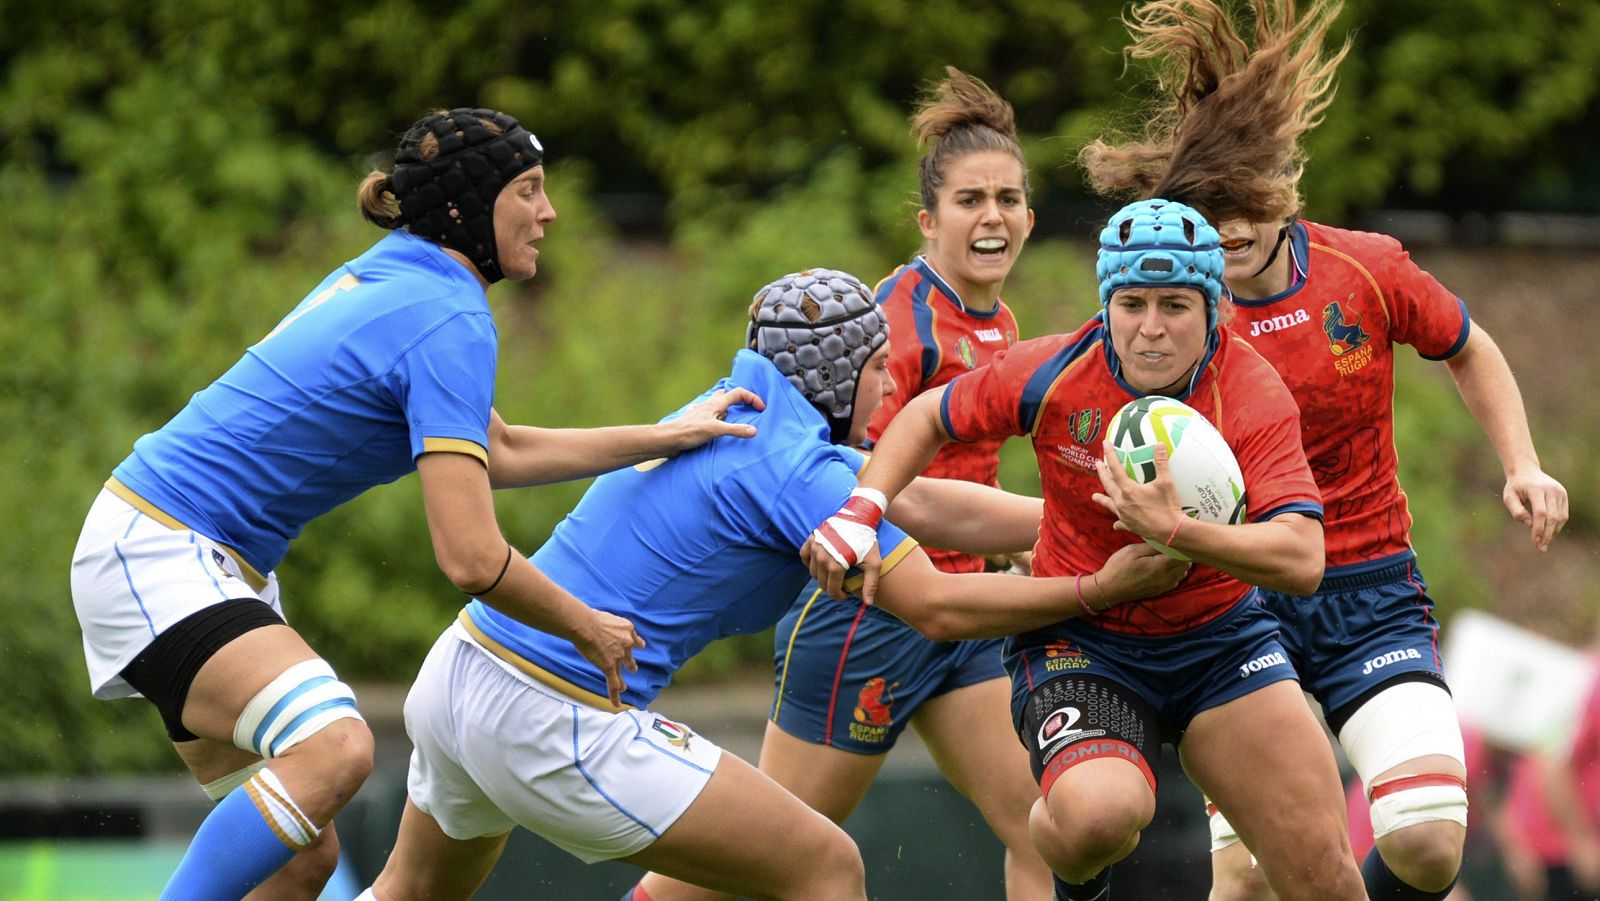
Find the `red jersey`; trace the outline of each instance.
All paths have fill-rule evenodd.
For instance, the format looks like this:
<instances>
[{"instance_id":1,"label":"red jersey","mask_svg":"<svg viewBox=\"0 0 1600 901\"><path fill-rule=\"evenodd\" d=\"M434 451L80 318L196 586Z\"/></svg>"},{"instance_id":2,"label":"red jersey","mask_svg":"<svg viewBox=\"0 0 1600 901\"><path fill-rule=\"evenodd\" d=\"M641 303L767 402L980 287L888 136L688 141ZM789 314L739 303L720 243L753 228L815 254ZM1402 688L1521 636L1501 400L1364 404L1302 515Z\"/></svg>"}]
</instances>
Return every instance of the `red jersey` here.
<instances>
[{"instance_id":1,"label":"red jersey","mask_svg":"<svg viewBox=\"0 0 1600 901\"><path fill-rule=\"evenodd\" d=\"M895 394L886 398L869 425L869 439L876 441L893 416L914 396L985 364L1017 341L1017 326L1013 315L1002 301L990 312L971 311L920 254L880 282L875 293L888 318L891 334L889 364L896 386ZM994 438L944 446L921 475L997 486L998 454L1003 438ZM982 572L986 566L981 556L928 548L929 557L937 568L951 573Z\"/></svg>"},{"instance_id":2,"label":"red jersey","mask_svg":"<svg viewBox=\"0 0 1600 901\"><path fill-rule=\"evenodd\" d=\"M1471 324L1464 303L1416 265L1395 238L1301 222L1290 233L1293 286L1281 295L1257 300L1235 298L1231 327L1271 363L1289 388L1301 411L1302 442L1324 501L1327 563L1330 569L1410 551L1411 517L1398 478L1393 433L1394 345L1411 344L1425 359L1440 360L1454 356L1466 342Z\"/></svg>"},{"instance_id":3,"label":"red jersey","mask_svg":"<svg viewBox=\"0 0 1600 901\"><path fill-rule=\"evenodd\" d=\"M1038 576L1061 576L1096 571L1118 548L1141 539L1113 529L1115 517L1091 499L1102 488L1095 467L1107 429L1124 403L1143 395L1123 380L1101 315L1069 335L1053 335L1019 343L985 367L956 380L947 391L942 411L946 431L959 441L1030 434L1038 461L1046 510L1032 568ZM1237 457L1247 489L1247 517L1256 523L1290 512L1321 516L1321 502L1299 440L1298 414L1291 395L1266 362L1249 345L1222 329L1210 343L1191 388L1179 397L1215 424ZM1193 629L1228 611L1250 591L1249 586L1215 569L1197 564L1174 590L1158 597L1125 604L1094 617L1093 624L1117 632L1145 635L1170 635Z\"/></svg>"}]
</instances>

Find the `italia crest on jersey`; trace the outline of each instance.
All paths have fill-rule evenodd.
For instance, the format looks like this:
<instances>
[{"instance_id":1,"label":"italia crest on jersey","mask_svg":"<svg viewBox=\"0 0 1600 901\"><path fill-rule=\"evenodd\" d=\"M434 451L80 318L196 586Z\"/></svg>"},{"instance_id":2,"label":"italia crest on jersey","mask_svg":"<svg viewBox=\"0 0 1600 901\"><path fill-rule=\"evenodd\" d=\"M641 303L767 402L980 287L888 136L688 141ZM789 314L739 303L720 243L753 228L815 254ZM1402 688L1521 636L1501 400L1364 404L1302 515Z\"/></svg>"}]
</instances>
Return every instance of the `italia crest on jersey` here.
<instances>
[{"instance_id":1,"label":"italia crest on jersey","mask_svg":"<svg viewBox=\"0 0 1600 901\"><path fill-rule=\"evenodd\" d=\"M1099 436L1102 423L1102 411L1098 408L1078 410L1070 416L1070 425L1073 437L1076 442L1083 445L1091 445Z\"/></svg>"},{"instance_id":2,"label":"italia crest on jersey","mask_svg":"<svg viewBox=\"0 0 1600 901\"><path fill-rule=\"evenodd\" d=\"M653 730L665 736L669 744L687 750L692 733L687 727L659 717L655 717L652 726Z\"/></svg>"},{"instance_id":3,"label":"italia crest on jersey","mask_svg":"<svg viewBox=\"0 0 1600 901\"><path fill-rule=\"evenodd\" d=\"M972 370L977 366L976 355L970 337L963 335L956 343L955 352L967 370Z\"/></svg>"}]
</instances>

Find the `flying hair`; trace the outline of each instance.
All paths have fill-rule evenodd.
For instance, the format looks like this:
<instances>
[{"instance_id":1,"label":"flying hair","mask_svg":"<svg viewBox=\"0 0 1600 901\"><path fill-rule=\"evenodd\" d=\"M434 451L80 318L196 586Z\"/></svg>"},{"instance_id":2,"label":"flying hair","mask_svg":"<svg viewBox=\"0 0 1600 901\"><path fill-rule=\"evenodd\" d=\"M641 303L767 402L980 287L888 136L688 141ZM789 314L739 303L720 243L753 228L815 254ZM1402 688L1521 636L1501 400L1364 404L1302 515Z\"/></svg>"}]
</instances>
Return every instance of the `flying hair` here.
<instances>
[{"instance_id":1,"label":"flying hair","mask_svg":"<svg viewBox=\"0 0 1600 901\"><path fill-rule=\"evenodd\" d=\"M923 209L936 210L938 189L943 185L948 165L956 159L971 153L996 150L1011 154L1022 168L1024 195L1032 196L1027 163L1017 139L1013 107L980 80L952 66L946 66L946 78L927 90L912 115L912 131L919 145L928 148L919 163L919 190Z\"/></svg>"},{"instance_id":2,"label":"flying hair","mask_svg":"<svg viewBox=\"0 0 1600 901\"><path fill-rule=\"evenodd\" d=\"M1143 118L1149 124L1138 134L1115 143L1097 138L1078 154L1092 189L1101 196L1175 199L1195 207L1213 223L1242 219L1252 222L1284 221L1298 214L1301 204L1298 186L1306 157L1301 138L1318 124L1336 92L1336 69L1350 49L1349 39L1333 54L1323 52L1326 35L1342 8L1342 0L1313 0L1302 17L1291 0L1248 0L1253 39L1247 39L1232 14L1212 0L1154 0L1135 7L1122 20L1134 42L1124 50L1129 60L1150 60L1155 64L1158 100Z\"/></svg>"}]
</instances>

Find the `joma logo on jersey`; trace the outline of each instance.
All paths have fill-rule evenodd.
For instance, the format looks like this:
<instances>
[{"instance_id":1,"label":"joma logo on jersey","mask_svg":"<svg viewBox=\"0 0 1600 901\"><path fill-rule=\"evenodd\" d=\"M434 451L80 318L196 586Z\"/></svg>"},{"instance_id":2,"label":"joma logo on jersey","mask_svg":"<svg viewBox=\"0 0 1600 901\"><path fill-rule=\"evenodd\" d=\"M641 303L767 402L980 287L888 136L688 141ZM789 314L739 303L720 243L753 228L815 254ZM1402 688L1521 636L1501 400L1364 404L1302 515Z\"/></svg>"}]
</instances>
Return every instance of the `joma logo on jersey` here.
<instances>
[{"instance_id":1,"label":"joma logo on jersey","mask_svg":"<svg viewBox=\"0 0 1600 901\"><path fill-rule=\"evenodd\" d=\"M1249 335L1256 338L1262 334L1285 330L1294 326L1310 322L1312 317L1303 309L1299 309L1292 313L1275 316L1265 319L1252 322Z\"/></svg>"},{"instance_id":2,"label":"joma logo on jersey","mask_svg":"<svg viewBox=\"0 0 1600 901\"><path fill-rule=\"evenodd\" d=\"M980 342L988 343L1005 341L1005 337L999 329L990 328L986 329L975 329L974 334Z\"/></svg>"},{"instance_id":3,"label":"joma logo on jersey","mask_svg":"<svg viewBox=\"0 0 1600 901\"><path fill-rule=\"evenodd\" d=\"M1376 670L1392 664L1407 660L1418 660L1422 659L1419 651L1413 648L1409 648L1401 651L1391 651L1366 662L1363 669L1363 675L1370 675Z\"/></svg>"},{"instance_id":4,"label":"joma logo on jersey","mask_svg":"<svg viewBox=\"0 0 1600 901\"><path fill-rule=\"evenodd\" d=\"M1240 678L1244 678L1254 673L1258 673L1271 667L1287 664L1287 660L1284 654L1280 652L1273 652L1257 657L1240 667Z\"/></svg>"},{"instance_id":5,"label":"joma logo on jersey","mask_svg":"<svg viewBox=\"0 0 1600 901\"><path fill-rule=\"evenodd\" d=\"M1102 423L1102 411L1097 408L1080 410L1073 413L1068 419L1075 442L1084 445L1091 445L1099 435Z\"/></svg>"}]
</instances>

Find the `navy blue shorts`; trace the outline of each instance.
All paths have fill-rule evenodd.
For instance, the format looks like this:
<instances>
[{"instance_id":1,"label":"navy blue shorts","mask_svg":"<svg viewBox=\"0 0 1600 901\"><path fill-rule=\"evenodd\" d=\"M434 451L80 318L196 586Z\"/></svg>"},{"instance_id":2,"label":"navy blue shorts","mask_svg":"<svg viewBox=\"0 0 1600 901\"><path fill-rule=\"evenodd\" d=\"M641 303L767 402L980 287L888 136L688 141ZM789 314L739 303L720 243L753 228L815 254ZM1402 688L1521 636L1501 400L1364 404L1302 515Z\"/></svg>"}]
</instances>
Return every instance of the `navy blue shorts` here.
<instances>
[{"instance_id":1,"label":"navy blue shorts","mask_svg":"<svg viewBox=\"0 0 1600 901\"><path fill-rule=\"evenodd\" d=\"M1410 552L1388 558L1329 571L1316 594L1300 597L1262 590L1262 605L1280 621L1283 643L1306 689L1323 705L1330 726L1336 733L1361 704L1379 690L1399 680L1420 680L1445 685L1439 651L1437 622L1432 615L1434 603Z\"/></svg>"},{"instance_id":2,"label":"navy blue shorts","mask_svg":"<svg viewBox=\"0 0 1600 901\"><path fill-rule=\"evenodd\" d=\"M1029 700L1049 680L1065 676L1090 677L1103 684L1120 686L1136 694L1155 721L1145 728L1161 742L1176 744L1196 714L1297 676L1279 639L1278 623L1265 611L1253 592L1217 619L1191 630L1169 636L1141 636L1114 632L1074 619L1007 642L1005 662L1013 680L1013 715L1020 734L1025 730Z\"/></svg>"},{"instance_id":3,"label":"navy blue shorts","mask_svg":"<svg viewBox=\"0 0 1600 901\"><path fill-rule=\"evenodd\" d=\"M972 684L1004 677L999 639L941 642L932 641L881 608L830 598L812 581L776 626L775 647L776 688L770 720L785 732L802 740L861 754L886 754L924 701Z\"/></svg>"}]
</instances>

